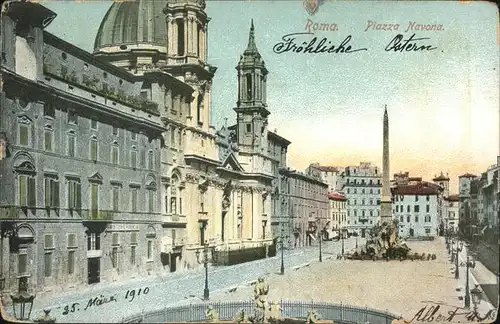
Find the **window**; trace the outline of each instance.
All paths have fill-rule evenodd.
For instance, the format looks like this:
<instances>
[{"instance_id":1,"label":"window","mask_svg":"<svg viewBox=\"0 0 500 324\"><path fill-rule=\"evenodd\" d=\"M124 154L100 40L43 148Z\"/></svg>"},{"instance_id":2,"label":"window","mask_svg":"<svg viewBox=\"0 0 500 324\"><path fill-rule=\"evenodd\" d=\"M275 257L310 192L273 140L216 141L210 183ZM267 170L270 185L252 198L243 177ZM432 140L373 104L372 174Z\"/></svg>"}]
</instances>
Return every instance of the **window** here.
<instances>
[{"instance_id":1,"label":"window","mask_svg":"<svg viewBox=\"0 0 500 324\"><path fill-rule=\"evenodd\" d=\"M399 212L399 206L396 206L396 212Z\"/></svg>"},{"instance_id":2,"label":"window","mask_svg":"<svg viewBox=\"0 0 500 324\"><path fill-rule=\"evenodd\" d=\"M48 208L59 208L59 182L55 179L49 178L45 178L44 188L45 200L45 207Z\"/></svg>"},{"instance_id":3,"label":"window","mask_svg":"<svg viewBox=\"0 0 500 324\"><path fill-rule=\"evenodd\" d=\"M19 193L19 205L23 207L36 207L36 187L35 178L24 175L19 175L19 183L18 181L19 189L18 187Z\"/></svg>"},{"instance_id":4,"label":"window","mask_svg":"<svg viewBox=\"0 0 500 324\"><path fill-rule=\"evenodd\" d=\"M97 139L95 138L91 138L90 143L90 160L95 161L97 160L98 154L98 146Z\"/></svg>"},{"instance_id":5,"label":"window","mask_svg":"<svg viewBox=\"0 0 500 324\"><path fill-rule=\"evenodd\" d=\"M404 222L404 217L402 216L400 216L400 222Z\"/></svg>"},{"instance_id":6,"label":"window","mask_svg":"<svg viewBox=\"0 0 500 324\"><path fill-rule=\"evenodd\" d=\"M153 250L153 244L152 240L148 240L147 243L147 260L152 260Z\"/></svg>"},{"instance_id":7,"label":"window","mask_svg":"<svg viewBox=\"0 0 500 324\"><path fill-rule=\"evenodd\" d=\"M415 222L418 222L419 218L418 219L418 215L415 215Z\"/></svg>"},{"instance_id":8,"label":"window","mask_svg":"<svg viewBox=\"0 0 500 324\"><path fill-rule=\"evenodd\" d=\"M75 145L76 139L74 134L68 134L68 156L73 157L75 156Z\"/></svg>"},{"instance_id":9,"label":"window","mask_svg":"<svg viewBox=\"0 0 500 324\"><path fill-rule=\"evenodd\" d=\"M184 41L185 43L184 36L184 19L178 19L176 20L177 26L177 55L180 56L184 56L184 46L185 48Z\"/></svg>"},{"instance_id":10,"label":"window","mask_svg":"<svg viewBox=\"0 0 500 324\"><path fill-rule=\"evenodd\" d=\"M118 134L118 127L113 126L112 133L113 135L117 136Z\"/></svg>"},{"instance_id":11,"label":"window","mask_svg":"<svg viewBox=\"0 0 500 324\"><path fill-rule=\"evenodd\" d=\"M52 152L52 147L53 147L52 143L53 139L53 133L51 129L45 129L44 132L44 149L45 151Z\"/></svg>"},{"instance_id":12,"label":"window","mask_svg":"<svg viewBox=\"0 0 500 324\"><path fill-rule=\"evenodd\" d=\"M73 180L69 180L71 181L68 181L68 207L70 210L77 209L81 209L81 184L78 182Z\"/></svg>"},{"instance_id":13,"label":"window","mask_svg":"<svg viewBox=\"0 0 500 324\"><path fill-rule=\"evenodd\" d=\"M418 195L415 195L415 201L418 201Z\"/></svg>"},{"instance_id":14,"label":"window","mask_svg":"<svg viewBox=\"0 0 500 324\"><path fill-rule=\"evenodd\" d=\"M29 274L27 272L28 269L27 264L28 263L26 251L20 251L18 255L18 275L25 275Z\"/></svg>"},{"instance_id":15,"label":"window","mask_svg":"<svg viewBox=\"0 0 500 324\"><path fill-rule=\"evenodd\" d=\"M411 207L408 205L407 208L407 212L410 212Z\"/></svg>"},{"instance_id":16,"label":"window","mask_svg":"<svg viewBox=\"0 0 500 324\"><path fill-rule=\"evenodd\" d=\"M54 249L53 237L54 236L50 234L46 234L44 237L44 252L45 250L44 259L44 273L45 277L51 277L52 275L52 253Z\"/></svg>"},{"instance_id":17,"label":"window","mask_svg":"<svg viewBox=\"0 0 500 324\"><path fill-rule=\"evenodd\" d=\"M419 212L419 205L415 205L414 208L414 212Z\"/></svg>"},{"instance_id":18,"label":"window","mask_svg":"<svg viewBox=\"0 0 500 324\"><path fill-rule=\"evenodd\" d=\"M98 203L99 195L98 197L99 192L98 191L99 187L98 184L92 183L91 186L91 205L91 211L93 219L98 217Z\"/></svg>"},{"instance_id":19,"label":"window","mask_svg":"<svg viewBox=\"0 0 500 324\"><path fill-rule=\"evenodd\" d=\"M118 211L119 209L119 190L120 190L118 186L113 186L112 191L113 196L112 197L112 205L113 211Z\"/></svg>"},{"instance_id":20,"label":"window","mask_svg":"<svg viewBox=\"0 0 500 324\"><path fill-rule=\"evenodd\" d=\"M180 130L179 129L178 140L179 149L182 149L182 131Z\"/></svg>"},{"instance_id":21,"label":"window","mask_svg":"<svg viewBox=\"0 0 500 324\"><path fill-rule=\"evenodd\" d=\"M75 260L75 250L71 250L69 251L68 252L68 273L69 275L74 274Z\"/></svg>"},{"instance_id":22,"label":"window","mask_svg":"<svg viewBox=\"0 0 500 324\"><path fill-rule=\"evenodd\" d=\"M131 200L132 212L137 212L137 205L138 189L136 188L131 188Z\"/></svg>"},{"instance_id":23,"label":"window","mask_svg":"<svg viewBox=\"0 0 500 324\"><path fill-rule=\"evenodd\" d=\"M113 268L117 268L118 262L118 254L119 238L118 233L113 233L112 240L112 251L111 256L112 266Z\"/></svg>"},{"instance_id":24,"label":"window","mask_svg":"<svg viewBox=\"0 0 500 324\"><path fill-rule=\"evenodd\" d=\"M119 160L119 149L118 145L114 144L111 148L111 163L114 164L118 164Z\"/></svg>"},{"instance_id":25,"label":"window","mask_svg":"<svg viewBox=\"0 0 500 324\"><path fill-rule=\"evenodd\" d=\"M135 140L133 141L137 140L137 133L133 132L131 132L131 140Z\"/></svg>"},{"instance_id":26,"label":"window","mask_svg":"<svg viewBox=\"0 0 500 324\"><path fill-rule=\"evenodd\" d=\"M174 147L176 142L175 143L176 135L176 129L175 127L171 127L171 133L170 146L173 147Z\"/></svg>"},{"instance_id":27,"label":"window","mask_svg":"<svg viewBox=\"0 0 500 324\"><path fill-rule=\"evenodd\" d=\"M252 75L250 74L246 74L246 87L247 87L246 91L247 95L247 99L250 100L252 97L253 84L252 81Z\"/></svg>"},{"instance_id":28,"label":"window","mask_svg":"<svg viewBox=\"0 0 500 324\"><path fill-rule=\"evenodd\" d=\"M19 144L23 146L28 146L29 144L29 126L25 124L20 124L19 127Z\"/></svg>"},{"instance_id":29,"label":"window","mask_svg":"<svg viewBox=\"0 0 500 324\"><path fill-rule=\"evenodd\" d=\"M148 154L148 168L149 170L153 170L154 168L154 156L152 151L149 151Z\"/></svg>"},{"instance_id":30,"label":"window","mask_svg":"<svg viewBox=\"0 0 500 324\"><path fill-rule=\"evenodd\" d=\"M137 152L135 148L133 148L130 152L130 165L132 168L136 168L137 166Z\"/></svg>"},{"instance_id":31,"label":"window","mask_svg":"<svg viewBox=\"0 0 500 324\"><path fill-rule=\"evenodd\" d=\"M141 148L140 151L140 156L141 160L140 163L140 167L146 168L146 155L145 148Z\"/></svg>"},{"instance_id":32,"label":"window","mask_svg":"<svg viewBox=\"0 0 500 324\"><path fill-rule=\"evenodd\" d=\"M99 234L95 232L91 232L87 237L87 250L91 251L96 250L100 250L100 236Z\"/></svg>"},{"instance_id":33,"label":"window","mask_svg":"<svg viewBox=\"0 0 500 324\"><path fill-rule=\"evenodd\" d=\"M44 116L46 116L50 117L55 118L55 112L54 105L51 103L46 102L44 105Z\"/></svg>"},{"instance_id":34,"label":"window","mask_svg":"<svg viewBox=\"0 0 500 324\"><path fill-rule=\"evenodd\" d=\"M68 123L71 124L76 124L74 125L78 124L78 116L74 113L76 112L70 111L69 110L67 114L68 118Z\"/></svg>"},{"instance_id":35,"label":"window","mask_svg":"<svg viewBox=\"0 0 500 324\"><path fill-rule=\"evenodd\" d=\"M430 212L430 205L426 205L426 212Z\"/></svg>"},{"instance_id":36,"label":"window","mask_svg":"<svg viewBox=\"0 0 500 324\"><path fill-rule=\"evenodd\" d=\"M91 129L96 130L97 130L98 126L98 124L97 120L93 119L91 119Z\"/></svg>"},{"instance_id":37,"label":"window","mask_svg":"<svg viewBox=\"0 0 500 324\"><path fill-rule=\"evenodd\" d=\"M170 205L170 211L172 214L176 214L177 213L176 206L176 195L177 191L176 184L176 179L175 179L170 188L171 192Z\"/></svg>"},{"instance_id":38,"label":"window","mask_svg":"<svg viewBox=\"0 0 500 324\"><path fill-rule=\"evenodd\" d=\"M247 125L246 123L246 133L251 133L252 129L252 124L248 123Z\"/></svg>"},{"instance_id":39,"label":"window","mask_svg":"<svg viewBox=\"0 0 500 324\"><path fill-rule=\"evenodd\" d=\"M147 190L148 207L148 211L149 213L153 213L154 211L154 190Z\"/></svg>"},{"instance_id":40,"label":"window","mask_svg":"<svg viewBox=\"0 0 500 324\"><path fill-rule=\"evenodd\" d=\"M430 200L430 196L428 194L426 197L427 202L428 201Z\"/></svg>"},{"instance_id":41,"label":"window","mask_svg":"<svg viewBox=\"0 0 500 324\"><path fill-rule=\"evenodd\" d=\"M131 248L130 261L131 265L135 265L136 261L136 245L132 245Z\"/></svg>"},{"instance_id":42,"label":"window","mask_svg":"<svg viewBox=\"0 0 500 324\"><path fill-rule=\"evenodd\" d=\"M410 220L410 216L407 216L407 221L409 224Z\"/></svg>"},{"instance_id":43,"label":"window","mask_svg":"<svg viewBox=\"0 0 500 324\"><path fill-rule=\"evenodd\" d=\"M425 231L426 234L430 234L431 232L432 231L428 228L426 228Z\"/></svg>"},{"instance_id":44,"label":"window","mask_svg":"<svg viewBox=\"0 0 500 324\"><path fill-rule=\"evenodd\" d=\"M67 237L68 258L68 274L74 274L75 262L75 253L76 245L75 234L68 234Z\"/></svg>"}]
</instances>

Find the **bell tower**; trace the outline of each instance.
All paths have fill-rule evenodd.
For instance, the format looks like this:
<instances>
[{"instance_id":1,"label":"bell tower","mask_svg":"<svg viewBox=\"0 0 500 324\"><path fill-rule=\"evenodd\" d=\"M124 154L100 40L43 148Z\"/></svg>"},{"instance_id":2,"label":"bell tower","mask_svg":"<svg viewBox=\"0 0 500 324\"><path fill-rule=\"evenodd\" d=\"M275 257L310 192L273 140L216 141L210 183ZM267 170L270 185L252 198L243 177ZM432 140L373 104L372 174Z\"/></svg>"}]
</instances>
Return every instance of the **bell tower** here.
<instances>
[{"instance_id":1,"label":"bell tower","mask_svg":"<svg viewBox=\"0 0 500 324\"><path fill-rule=\"evenodd\" d=\"M252 152L256 153L267 150L267 131L268 117L270 113L267 109L266 97L267 93L266 88L268 70L266 69L264 61L258 51L255 41L255 31L252 19L249 35L248 45L241 57L236 69L238 74L238 99L236 108L233 109L237 114L237 135L238 145L242 151Z\"/></svg>"},{"instance_id":2,"label":"bell tower","mask_svg":"<svg viewBox=\"0 0 500 324\"><path fill-rule=\"evenodd\" d=\"M211 110L211 92L212 80L217 68L207 63L208 53L207 38L209 18L204 10L206 6L205 0L167 0L163 13L166 15L166 32L167 36L166 43L166 63L161 69L186 83L194 89L193 97L182 114L185 118L184 122L186 127L185 154L192 155L198 155L213 159L217 158L215 143L215 134L210 124Z\"/></svg>"}]
</instances>

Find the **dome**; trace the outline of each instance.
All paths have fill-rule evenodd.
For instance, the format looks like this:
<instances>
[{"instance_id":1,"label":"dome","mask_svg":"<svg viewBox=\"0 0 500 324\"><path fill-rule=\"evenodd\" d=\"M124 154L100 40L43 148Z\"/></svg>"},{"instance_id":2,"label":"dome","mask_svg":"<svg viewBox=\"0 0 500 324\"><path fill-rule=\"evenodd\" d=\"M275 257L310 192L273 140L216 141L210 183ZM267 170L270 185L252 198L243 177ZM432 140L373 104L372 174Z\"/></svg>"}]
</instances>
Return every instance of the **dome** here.
<instances>
[{"instance_id":1,"label":"dome","mask_svg":"<svg viewBox=\"0 0 500 324\"><path fill-rule=\"evenodd\" d=\"M151 49L151 45L164 47L166 52L166 45L167 41L166 32L166 16L162 13L168 0L140 0L130 1L122 2L114 2L107 12L101 23L95 39L94 50L96 52L103 48L120 46L125 45L142 44L149 45L145 48Z\"/></svg>"}]
</instances>

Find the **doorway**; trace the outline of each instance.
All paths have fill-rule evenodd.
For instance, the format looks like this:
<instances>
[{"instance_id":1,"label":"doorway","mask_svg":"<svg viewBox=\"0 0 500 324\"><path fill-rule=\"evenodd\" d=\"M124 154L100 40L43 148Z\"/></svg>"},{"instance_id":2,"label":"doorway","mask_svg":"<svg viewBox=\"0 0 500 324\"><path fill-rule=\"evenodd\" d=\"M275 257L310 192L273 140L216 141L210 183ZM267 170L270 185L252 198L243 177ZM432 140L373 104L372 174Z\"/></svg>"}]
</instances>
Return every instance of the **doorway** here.
<instances>
[{"instance_id":1,"label":"doorway","mask_svg":"<svg viewBox=\"0 0 500 324\"><path fill-rule=\"evenodd\" d=\"M176 264L177 254L171 253L170 256L170 272L175 272L176 270Z\"/></svg>"},{"instance_id":2,"label":"doorway","mask_svg":"<svg viewBox=\"0 0 500 324\"><path fill-rule=\"evenodd\" d=\"M100 281L100 258L89 258L88 261L88 284L92 284L101 282Z\"/></svg>"},{"instance_id":3,"label":"doorway","mask_svg":"<svg viewBox=\"0 0 500 324\"><path fill-rule=\"evenodd\" d=\"M414 235L414 229L412 228L410 228L409 231L410 236L413 237Z\"/></svg>"}]
</instances>

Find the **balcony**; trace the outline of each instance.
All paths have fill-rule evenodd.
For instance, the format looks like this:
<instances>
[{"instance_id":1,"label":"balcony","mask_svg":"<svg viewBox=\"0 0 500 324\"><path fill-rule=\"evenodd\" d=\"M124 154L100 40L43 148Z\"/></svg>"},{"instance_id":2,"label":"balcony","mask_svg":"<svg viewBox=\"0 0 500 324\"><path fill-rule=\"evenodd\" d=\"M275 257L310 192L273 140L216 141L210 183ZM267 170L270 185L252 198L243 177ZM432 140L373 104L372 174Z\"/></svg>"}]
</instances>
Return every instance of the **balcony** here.
<instances>
[{"instance_id":1,"label":"balcony","mask_svg":"<svg viewBox=\"0 0 500 324\"><path fill-rule=\"evenodd\" d=\"M80 211L80 214L83 221L109 222L113 220L116 212L115 211L105 210L92 210L86 209Z\"/></svg>"}]
</instances>

